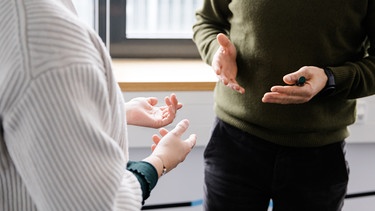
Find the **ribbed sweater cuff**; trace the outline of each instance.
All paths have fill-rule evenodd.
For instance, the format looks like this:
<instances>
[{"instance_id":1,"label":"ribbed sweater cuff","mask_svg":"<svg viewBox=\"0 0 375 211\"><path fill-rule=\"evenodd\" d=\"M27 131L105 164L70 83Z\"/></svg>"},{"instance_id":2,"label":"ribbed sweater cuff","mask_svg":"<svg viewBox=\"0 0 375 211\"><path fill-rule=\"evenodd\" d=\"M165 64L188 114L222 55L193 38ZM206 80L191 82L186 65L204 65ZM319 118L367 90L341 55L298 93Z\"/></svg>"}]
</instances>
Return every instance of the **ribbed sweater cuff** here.
<instances>
[{"instance_id":1,"label":"ribbed sweater cuff","mask_svg":"<svg viewBox=\"0 0 375 211\"><path fill-rule=\"evenodd\" d=\"M152 190L156 185L158 180L158 176L157 171L150 163L142 161L136 161L138 162L133 161L129 161L127 165L127 170L131 171L136 177L140 183L143 194L143 202L142 202L144 205L144 201L149 197Z\"/></svg>"}]
</instances>

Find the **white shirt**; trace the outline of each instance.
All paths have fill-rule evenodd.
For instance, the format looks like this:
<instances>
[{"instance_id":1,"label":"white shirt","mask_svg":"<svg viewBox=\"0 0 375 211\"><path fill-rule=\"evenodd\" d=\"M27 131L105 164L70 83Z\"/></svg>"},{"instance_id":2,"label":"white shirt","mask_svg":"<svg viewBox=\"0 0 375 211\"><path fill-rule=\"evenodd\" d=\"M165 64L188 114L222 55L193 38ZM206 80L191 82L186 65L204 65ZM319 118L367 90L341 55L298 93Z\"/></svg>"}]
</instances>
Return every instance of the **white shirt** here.
<instances>
[{"instance_id":1,"label":"white shirt","mask_svg":"<svg viewBox=\"0 0 375 211\"><path fill-rule=\"evenodd\" d=\"M0 0L0 153L0 210L7 211L20 210L24 211L83 210L141 210L142 192L135 176L125 169L128 158L128 149L124 103L121 93L112 73L111 62L109 55L96 33L80 22L77 18L71 0Z\"/></svg>"}]
</instances>

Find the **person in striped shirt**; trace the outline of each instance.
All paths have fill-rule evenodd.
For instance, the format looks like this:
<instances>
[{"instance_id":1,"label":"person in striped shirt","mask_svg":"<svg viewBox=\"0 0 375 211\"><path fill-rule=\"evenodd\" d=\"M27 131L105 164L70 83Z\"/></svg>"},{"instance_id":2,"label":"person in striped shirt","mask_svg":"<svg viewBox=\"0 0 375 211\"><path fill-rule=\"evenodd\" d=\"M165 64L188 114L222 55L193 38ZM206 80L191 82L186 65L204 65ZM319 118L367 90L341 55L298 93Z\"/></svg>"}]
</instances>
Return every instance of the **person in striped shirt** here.
<instances>
[{"instance_id":1,"label":"person in striped shirt","mask_svg":"<svg viewBox=\"0 0 375 211\"><path fill-rule=\"evenodd\" d=\"M125 103L112 71L111 59L108 52L96 32L78 20L72 2L68 0L0 0L0 194L0 211L13 211L96 210L101 211L114 210L140 210L144 201L162 174L175 168L188 154L196 143L196 137L193 133L183 141L181 137L189 126L189 120L182 120L171 132L160 128L160 134L153 136L152 154L140 162L129 161L127 133L127 124L159 128L171 123L181 105L174 94L165 98L166 106L156 107L157 98L137 98Z\"/></svg>"}]
</instances>

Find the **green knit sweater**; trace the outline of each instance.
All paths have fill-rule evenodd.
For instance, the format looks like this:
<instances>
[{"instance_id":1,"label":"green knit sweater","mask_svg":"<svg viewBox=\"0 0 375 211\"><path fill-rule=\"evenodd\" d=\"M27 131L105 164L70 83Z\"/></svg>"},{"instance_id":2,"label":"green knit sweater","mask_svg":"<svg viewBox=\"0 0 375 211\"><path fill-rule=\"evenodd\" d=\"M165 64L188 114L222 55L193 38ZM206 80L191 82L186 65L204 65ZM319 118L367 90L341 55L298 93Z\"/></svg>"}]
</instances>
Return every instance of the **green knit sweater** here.
<instances>
[{"instance_id":1,"label":"green knit sweater","mask_svg":"<svg viewBox=\"0 0 375 211\"><path fill-rule=\"evenodd\" d=\"M238 82L247 91L243 95L235 92L218 82L215 90L215 111L217 116L224 121L247 132L277 144L288 146L303 147L321 146L343 140L349 135L347 126L355 122L356 98L368 96L375 93L375 49L368 46L375 45L375 0L360 1L356 0L321 0L309 1L293 0L283 1L261 0L204 0L204 6L196 12L197 23L193 26L194 40L204 61L211 65L213 55L219 47L215 37L219 33L226 33L237 48ZM282 77L286 74L296 71L303 66L309 66L328 67L332 69L337 86L335 94L328 98L322 98L316 97L307 103L294 105L266 104L261 102L262 96L274 85L283 85Z\"/></svg>"}]
</instances>

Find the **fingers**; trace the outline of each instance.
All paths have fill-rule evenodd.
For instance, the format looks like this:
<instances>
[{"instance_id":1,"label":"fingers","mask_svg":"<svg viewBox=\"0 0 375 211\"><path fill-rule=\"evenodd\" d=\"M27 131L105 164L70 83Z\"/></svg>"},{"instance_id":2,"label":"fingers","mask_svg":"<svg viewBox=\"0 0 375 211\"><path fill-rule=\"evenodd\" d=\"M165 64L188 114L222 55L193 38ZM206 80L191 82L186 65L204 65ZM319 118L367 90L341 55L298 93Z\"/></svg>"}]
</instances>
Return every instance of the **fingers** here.
<instances>
[{"instance_id":1,"label":"fingers","mask_svg":"<svg viewBox=\"0 0 375 211\"><path fill-rule=\"evenodd\" d=\"M156 134L155 133L152 137L152 141L156 144L158 144L160 142L161 138Z\"/></svg>"},{"instance_id":2,"label":"fingers","mask_svg":"<svg viewBox=\"0 0 375 211\"><path fill-rule=\"evenodd\" d=\"M159 132L161 136L160 138L157 134L154 134L152 137L153 142L156 144L158 144L160 142L161 138L162 137L163 137L169 133L170 132L166 129L164 128L160 128L162 129L159 129Z\"/></svg>"},{"instance_id":3,"label":"fingers","mask_svg":"<svg viewBox=\"0 0 375 211\"><path fill-rule=\"evenodd\" d=\"M306 84L306 86L274 86L271 88L271 92L276 94L277 93L283 95L284 95L287 97L307 97L311 95L311 88L310 84Z\"/></svg>"},{"instance_id":4,"label":"fingers","mask_svg":"<svg viewBox=\"0 0 375 211\"><path fill-rule=\"evenodd\" d=\"M165 97L165 102L168 107L171 107L172 106L175 111L181 108L182 108L183 105L180 103L179 103L177 98L175 94L173 93L168 97L169 96Z\"/></svg>"},{"instance_id":5,"label":"fingers","mask_svg":"<svg viewBox=\"0 0 375 211\"><path fill-rule=\"evenodd\" d=\"M166 106L167 105L177 105L178 103L178 101L176 95L172 93L170 96L166 96L165 99Z\"/></svg>"},{"instance_id":6,"label":"fingers","mask_svg":"<svg viewBox=\"0 0 375 211\"><path fill-rule=\"evenodd\" d=\"M152 144L151 149L152 153L154 151L157 146L157 144Z\"/></svg>"},{"instance_id":7,"label":"fingers","mask_svg":"<svg viewBox=\"0 0 375 211\"><path fill-rule=\"evenodd\" d=\"M267 103L289 104L298 104L307 102L313 97L310 84L306 84L306 85L302 87L296 86L274 86L271 88L271 92L269 92L265 93L262 99L262 102Z\"/></svg>"},{"instance_id":8,"label":"fingers","mask_svg":"<svg viewBox=\"0 0 375 211\"><path fill-rule=\"evenodd\" d=\"M225 48L227 48L230 42L230 41L227 37L227 36L222 33L219 33L216 38L217 38L217 40L221 47L223 47L222 51L223 50L222 54L223 53L225 53Z\"/></svg>"},{"instance_id":9,"label":"fingers","mask_svg":"<svg viewBox=\"0 0 375 211\"><path fill-rule=\"evenodd\" d=\"M231 88L233 90L241 94L244 94L245 93L245 89L242 87L236 82L230 82L232 83L228 83L227 86Z\"/></svg>"},{"instance_id":10,"label":"fingers","mask_svg":"<svg viewBox=\"0 0 375 211\"><path fill-rule=\"evenodd\" d=\"M158 99L155 97L151 97L147 98L148 103L153 106L154 106L158 103Z\"/></svg>"},{"instance_id":11,"label":"fingers","mask_svg":"<svg viewBox=\"0 0 375 211\"><path fill-rule=\"evenodd\" d=\"M167 106L170 108L172 107L174 110L175 111L181 108L182 108L183 105L182 104L178 102L176 95L173 92L168 98L168 96L164 99ZM148 96L147 101L150 105L154 106L158 103L158 99L155 97L149 97Z\"/></svg>"},{"instance_id":12,"label":"fingers","mask_svg":"<svg viewBox=\"0 0 375 211\"><path fill-rule=\"evenodd\" d=\"M170 101L171 101L173 105L177 105L178 103L178 101L176 96L173 92L170 96Z\"/></svg>"},{"instance_id":13,"label":"fingers","mask_svg":"<svg viewBox=\"0 0 375 211\"><path fill-rule=\"evenodd\" d=\"M179 137L182 136L183 133L188 129L189 125L189 121L186 119L182 120L181 120L171 132L172 133L177 136Z\"/></svg>"},{"instance_id":14,"label":"fingers","mask_svg":"<svg viewBox=\"0 0 375 211\"><path fill-rule=\"evenodd\" d=\"M264 95L262 99L262 102L267 103L287 104L299 104L307 102L310 98L302 96L293 95L289 95L271 92L269 92Z\"/></svg>"},{"instance_id":15,"label":"fingers","mask_svg":"<svg viewBox=\"0 0 375 211\"><path fill-rule=\"evenodd\" d=\"M241 94L244 94L245 93L245 89L239 85L237 81L234 79L229 80L227 77L219 77L220 81L226 86L237 92Z\"/></svg>"},{"instance_id":16,"label":"fingers","mask_svg":"<svg viewBox=\"0 0 375 211\"><path fill-rule=\"evenodd\" d=\"M308 81L313 77L313 73L317 72L316 71L316 67L308 66L303 66L298 70L289 74L288 74L283 77L283 81L287 84L290 85L294 85L298 81L301 76L302 78L302 76L306 78L306 81Z\"/></svg>"},{"instance_id":17,"label":"fingers","mask_svg":"<svg viewBox=\"0 0 375 211\"><path fill-rule=\"evenodd\" d=\"M161 136L160 138L157 134L154 134L152 137L152 142L153 140L154 144L152 144L151 149L153 152L154 150L157 146L161 140ZM159 132L162 137L163 137L169 133L170 132L166 129L164 128L160 128L162 129L159 129Z\"/></svg>"},{"instance_id":18,"label":"fingers","mask_svg":"<svg viewBox=\"0 0 375 211\"><path fill-rule=\"evenodd\" d=\"M164 136L170 132L166 129L164 128L160 128L162 129L159 129L159 132L161 136Z\"/></svg>"},{"instance_id":19,"label":"fingers","mask_svg":"<svg viewBox=\"0 0 375 211\"><path fill-rule=\"evenodd\" d=\"M192 149L196 144L197 137L196 134L191 134L188 139L185 140L186 144L187 143L189 148Z\"/></svg>"},{"instance_id":20,"label":"fingers","mask_svg":"<svg viewBox=\"0 0 375 211\"><path fill-rule=\"evenodd\" d=\"M289 85L293 85L297 84L297 83L301 77L304 77L306 80L306 76L300 73L295 73L297 74L289 74L284 76L283 79L284 82Z\"/></svg>"},{"instance_id":21,"label":"fingers","mask_svg":"<svg viewBox=\"0 0 375 211\"><path fill-rule=\"evenodd\" d=\"M156 144L158 144L160 142L161 138L156 134L155 133L152 137L153 142ZM164 128L160 128L162 129L159 129L159 134L163 137L169 133L170 132L166 129Z\"/></svg>"},{"instance_id":22,"label":"fingers","mask_svg":"<svg viewBox=\"0 0 375 211\"><path fill-rule=\"evenodd\" d=\"M152 144L151 148L152 152L152 156L160 158L163 162L163 164L167 169L169 171L175 168L179 163L183 162L189 153L196 144L197 138L195 134L191 134L187 139L181 140L182 134L189 128L189 122L186 118L177 124L175 128L168 133L168 130L164 129L160 129L159 132L163 137L161 138L155 134L153 137L154 144Z\"/></svg>"},{"instance_id":23,"label":"fingers","mask_svg":"<svg viewBox=\"0 0 375 211\"><path fill-rule=\"evenodd\" d=\"M265 93L262 99L262 102L266 103L289 104L298 104L308 102L314 95L314 88L312 82L313 77L312 72L317 72L314 67L309 66L305 66L294 72L288 74L283 77L283 81L288 85L286 86L276 85L271 87L270 92ZM303 79L301 83L300 79ZM299 86L293 86L300 84Z\"/></svg>"},{"instance_id":24,"label":"fingers","mask_svg":"<svg viewBox=\"0 0 375 211\"><path fill-rule=\"evenodd\" d=\"M212 62L212 67L220 81L226 86L239 93L243 94L246 90L240 86L236 80L237 71L236 56L236 51L235 47L231 42L229 38L223 33L219 33L216 38L218 43L220 46L216 53L215 52L214 58Z\"/></svg>"}]
</instances>

